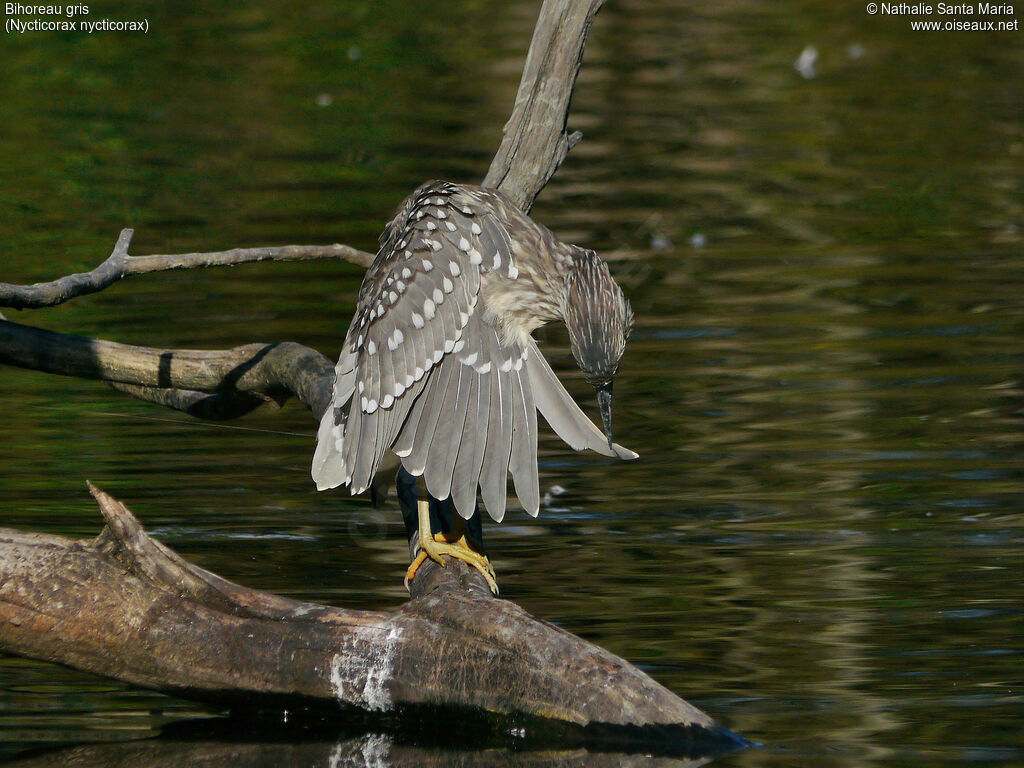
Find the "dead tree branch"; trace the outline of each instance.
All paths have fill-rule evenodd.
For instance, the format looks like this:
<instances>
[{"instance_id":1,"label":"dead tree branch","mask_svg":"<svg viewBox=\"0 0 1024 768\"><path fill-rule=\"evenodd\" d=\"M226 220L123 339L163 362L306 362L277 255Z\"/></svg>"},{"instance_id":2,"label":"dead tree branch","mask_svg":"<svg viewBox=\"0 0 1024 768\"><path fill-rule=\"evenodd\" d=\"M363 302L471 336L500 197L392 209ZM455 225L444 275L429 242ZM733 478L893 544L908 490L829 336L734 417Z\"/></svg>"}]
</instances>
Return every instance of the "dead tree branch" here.
<instances>
[{"instance_id":1,"label":"dead tree branch","mask_svg":"<svg viewBox=\"0 0 1024 768\"><path fill-rule=\"evenodd\" d=\"M413 598L394 613L362 612L300 602L242 587L189 563L147 534L123 503L90 485L107 524L96 540L80 540L0 530L0 651L64 664L143 687L222 705L329 704L383 714L407 707L457 707L502 714L535 716L577 725L670 726L687 730L691 736L737 745L734 735L623 660L571 634L532 617L513 603L493 598L479 574L465 567L429 568L413 582Z\"/></svg>"},{"instance_id":2,"label":"dead tree branch","mask_svg":"<svg viewBox=\"0 0 1024 768\"><path fill-rule=\"evenodd\" d=\"M605 0L549 0L543 4L528 54L512 114L504 129L503 140L483 181L484 186L499 189L509 195L526 213L530 210L536 197L557 170L571 149L582 137L581 133L567 134L566 127L569 108L587 37L594 18Z\"/></svg>"},{"instance_id":3,"label":"dead tree branch","mask_svg":"<svg viewBox=\"0 0 1024 768\"><path fill-rule=\"evenodd\" d=\"M296 343L250 344L227 350L173 350L142 347L58 333L0 320L0 363L54 374L101 380L119 385L120 391L206 418L230 418L250 411L260 403L270 401L280 403L293 395L310 408L318 420L329 401L334 372L333 363L316 351Z\"/></svg>"},{"instance_id":4,"label":"dead tree branch","mask_svg":"<svg viewBox=\"0 0 1024 768\"><path fill-rule=\"evenodd\" d=\"M24 286L0 282L0 305L17 309L28 309L55 306L77 297L98 292L127 277L171 270L238 265L263 261L305 261L329 259L342 260L366 267L372 263L373 255L345 245L311 246L289 246L237 249L218 252L165 255L129 256L128 251L134 230L124 228L119 236L113 252L104 262L90 272L71 274L49 282Z\"/></svg>"}]
</instances>

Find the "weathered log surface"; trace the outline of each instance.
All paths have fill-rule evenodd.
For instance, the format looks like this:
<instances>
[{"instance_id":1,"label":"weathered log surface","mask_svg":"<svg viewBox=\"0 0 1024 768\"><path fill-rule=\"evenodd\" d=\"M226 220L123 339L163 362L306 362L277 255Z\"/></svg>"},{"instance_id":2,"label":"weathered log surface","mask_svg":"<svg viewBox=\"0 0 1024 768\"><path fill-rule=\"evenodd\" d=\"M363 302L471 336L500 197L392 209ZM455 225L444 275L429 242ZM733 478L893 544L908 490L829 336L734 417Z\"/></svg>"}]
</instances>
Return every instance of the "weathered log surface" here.
<instances>
[{"instance_id":1,"label":"weathered log surface","mask_svg":"<svg viewBox=\"0 0 1024 768\"><path fill-rule=\"evenodd\" d=\"M394 613L354 611L295 601L240 586L191 564L149 536L123 504L92 486L107 525L95 540L75 540L0 529L0 651L59 663L150 689L224 705L331 705L376 713L440 707L543 718L581 726L676 726L702 738L728 741L734 737L705 714L618 657L548 623L533 618L514 603L492 597L481 577L461 564L426 569L414 582L413 598Z\"/></svg>"},{"instance_id":2,"label":"weathered log surface","mask_svg":"<svg viewBox=\"0 0 1024 768\"><path fill-rule=\"evenodd\" d=\"M59 333L0 319L0 363L54 374L106 381L125 394L184 411L197 418L226 419L238 417L267 402L280 404L293 395L311 409L314 418L318 421L330 401L334 377L334 364L319 352L294 342L248 344L225 350L157 349Z\"/></svg>"},{"instance_id":3,"label":"weathered log surface","mask_svg":"<svg viewBox=\"0 0 1024 768\"><path fill-rule=\"evenodd\" d=\"M522 210L529 212L536 197L560 166L573 146L581 140L582 133L568 134L566 127L571 99L590 27L604 0L546 0L542 6L528 53L512 113L504 129L502 142L482 184L505 192Z\"/></svg>"}]
</instances>

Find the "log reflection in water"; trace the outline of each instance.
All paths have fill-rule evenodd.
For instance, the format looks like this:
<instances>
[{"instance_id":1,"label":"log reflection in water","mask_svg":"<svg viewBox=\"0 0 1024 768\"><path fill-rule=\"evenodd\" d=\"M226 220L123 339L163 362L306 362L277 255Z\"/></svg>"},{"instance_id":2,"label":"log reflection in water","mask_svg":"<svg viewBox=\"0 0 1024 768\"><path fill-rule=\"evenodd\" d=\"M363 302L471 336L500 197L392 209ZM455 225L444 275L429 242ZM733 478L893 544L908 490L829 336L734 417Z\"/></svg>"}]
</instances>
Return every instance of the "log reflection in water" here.
<instances>
[{"instance_id":1,"label":"log reflection in water","mask_svg":"<svg viewBox=\"0 0 1024 768\"><path fill-rule=\"evenodd\" d=\"M138 741L83 745L39 752L8 764L13 768L40 768L57 764L69 768L145 768L152 765L162 768L195 768L230 765L234 768L281 768L285 766L323 766L333 768L424 766L464 767L505 766L600 768L625 765L634 768L694 768L710 763L715 755L696 745L677 745L677 749L668 753L651 754L651 744L619 745L582 742L570 733L531 736L529 729L477 730L475 722L465 729L461 721L453 728L441 722L421 723L422 732L355 731L329 734L319 726L286 727L279 721L255 728L251 720L219 719L186 721L167 726L159 738Z\"/></svg>"}]
</instances>

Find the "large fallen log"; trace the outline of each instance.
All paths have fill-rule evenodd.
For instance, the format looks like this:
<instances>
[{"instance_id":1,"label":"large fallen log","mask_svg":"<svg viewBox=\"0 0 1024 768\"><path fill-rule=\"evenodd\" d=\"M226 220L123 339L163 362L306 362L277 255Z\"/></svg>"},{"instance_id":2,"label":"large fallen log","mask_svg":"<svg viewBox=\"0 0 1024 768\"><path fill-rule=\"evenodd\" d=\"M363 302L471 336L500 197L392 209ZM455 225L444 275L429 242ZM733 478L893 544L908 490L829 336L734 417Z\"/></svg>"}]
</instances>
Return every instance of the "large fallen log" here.
<instances>
[{"instance_id":1,"label":"large fallen log","mask_svg":"<svg viewBox=\"0 0 1024 768\"><path fill-rule=\"evenodd\" d=\"M329 708L342 714L407 715L444 708L564 723L579 727L654 729L672 739L735 748L740 742L726 729L622 659L555 626L536 619L512 602L494 598L479 574L457 562L443 569L429 565L413 583L412 599L393 613L353 611L293 600L237 585L189 563L147 534L125 505L91 485L107 525L95 540L80 540L0 529L0 651L55 662L153 690L233 708Z\"/></svg>"}]
</instances>

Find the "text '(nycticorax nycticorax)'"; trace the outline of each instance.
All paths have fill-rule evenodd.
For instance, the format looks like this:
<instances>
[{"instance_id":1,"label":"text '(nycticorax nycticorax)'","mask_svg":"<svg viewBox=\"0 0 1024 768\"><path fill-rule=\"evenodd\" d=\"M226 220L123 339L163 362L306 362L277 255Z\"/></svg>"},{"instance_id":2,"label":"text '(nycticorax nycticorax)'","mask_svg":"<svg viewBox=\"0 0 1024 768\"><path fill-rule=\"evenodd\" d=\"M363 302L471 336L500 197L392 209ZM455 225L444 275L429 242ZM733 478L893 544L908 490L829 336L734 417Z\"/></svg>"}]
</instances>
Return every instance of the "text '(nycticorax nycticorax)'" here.
<instances>
[{"instance_id":1,"label":"text '(nycticorax nycticorax)'","mask_svg":"<svg viewBox=\"0 0 1024 768\"><path fill-rule=\"evenodd\" d=\"M496 591L492 567L461 527L448 537L431 530L427 493L438 500L451 499L457 523L475 516L478 490L490 517L501 522L505 511L508 473L523 509L535 517L540 503L537 458L537 410L569 446L631 460L638 455L612 442L611 423L612 384L634 323L631 307L603 261L593 251L560 242L547 228L532 221L499 191L444 182L428 182L404 200L382 235L382 247L365 276L337 368L333 399L320 424L311 473L319 490L347 484L354 495L367 489L392 453L409 475L422 478L417 510L419 552L407 574L411 580L426 556L443 565L446 555L464 560L480 570ZM537 327L554 320L566 322L573 356L596 391L605 431L594 426L562 386L530 335Z\"/></svg>"}]
</instances>

